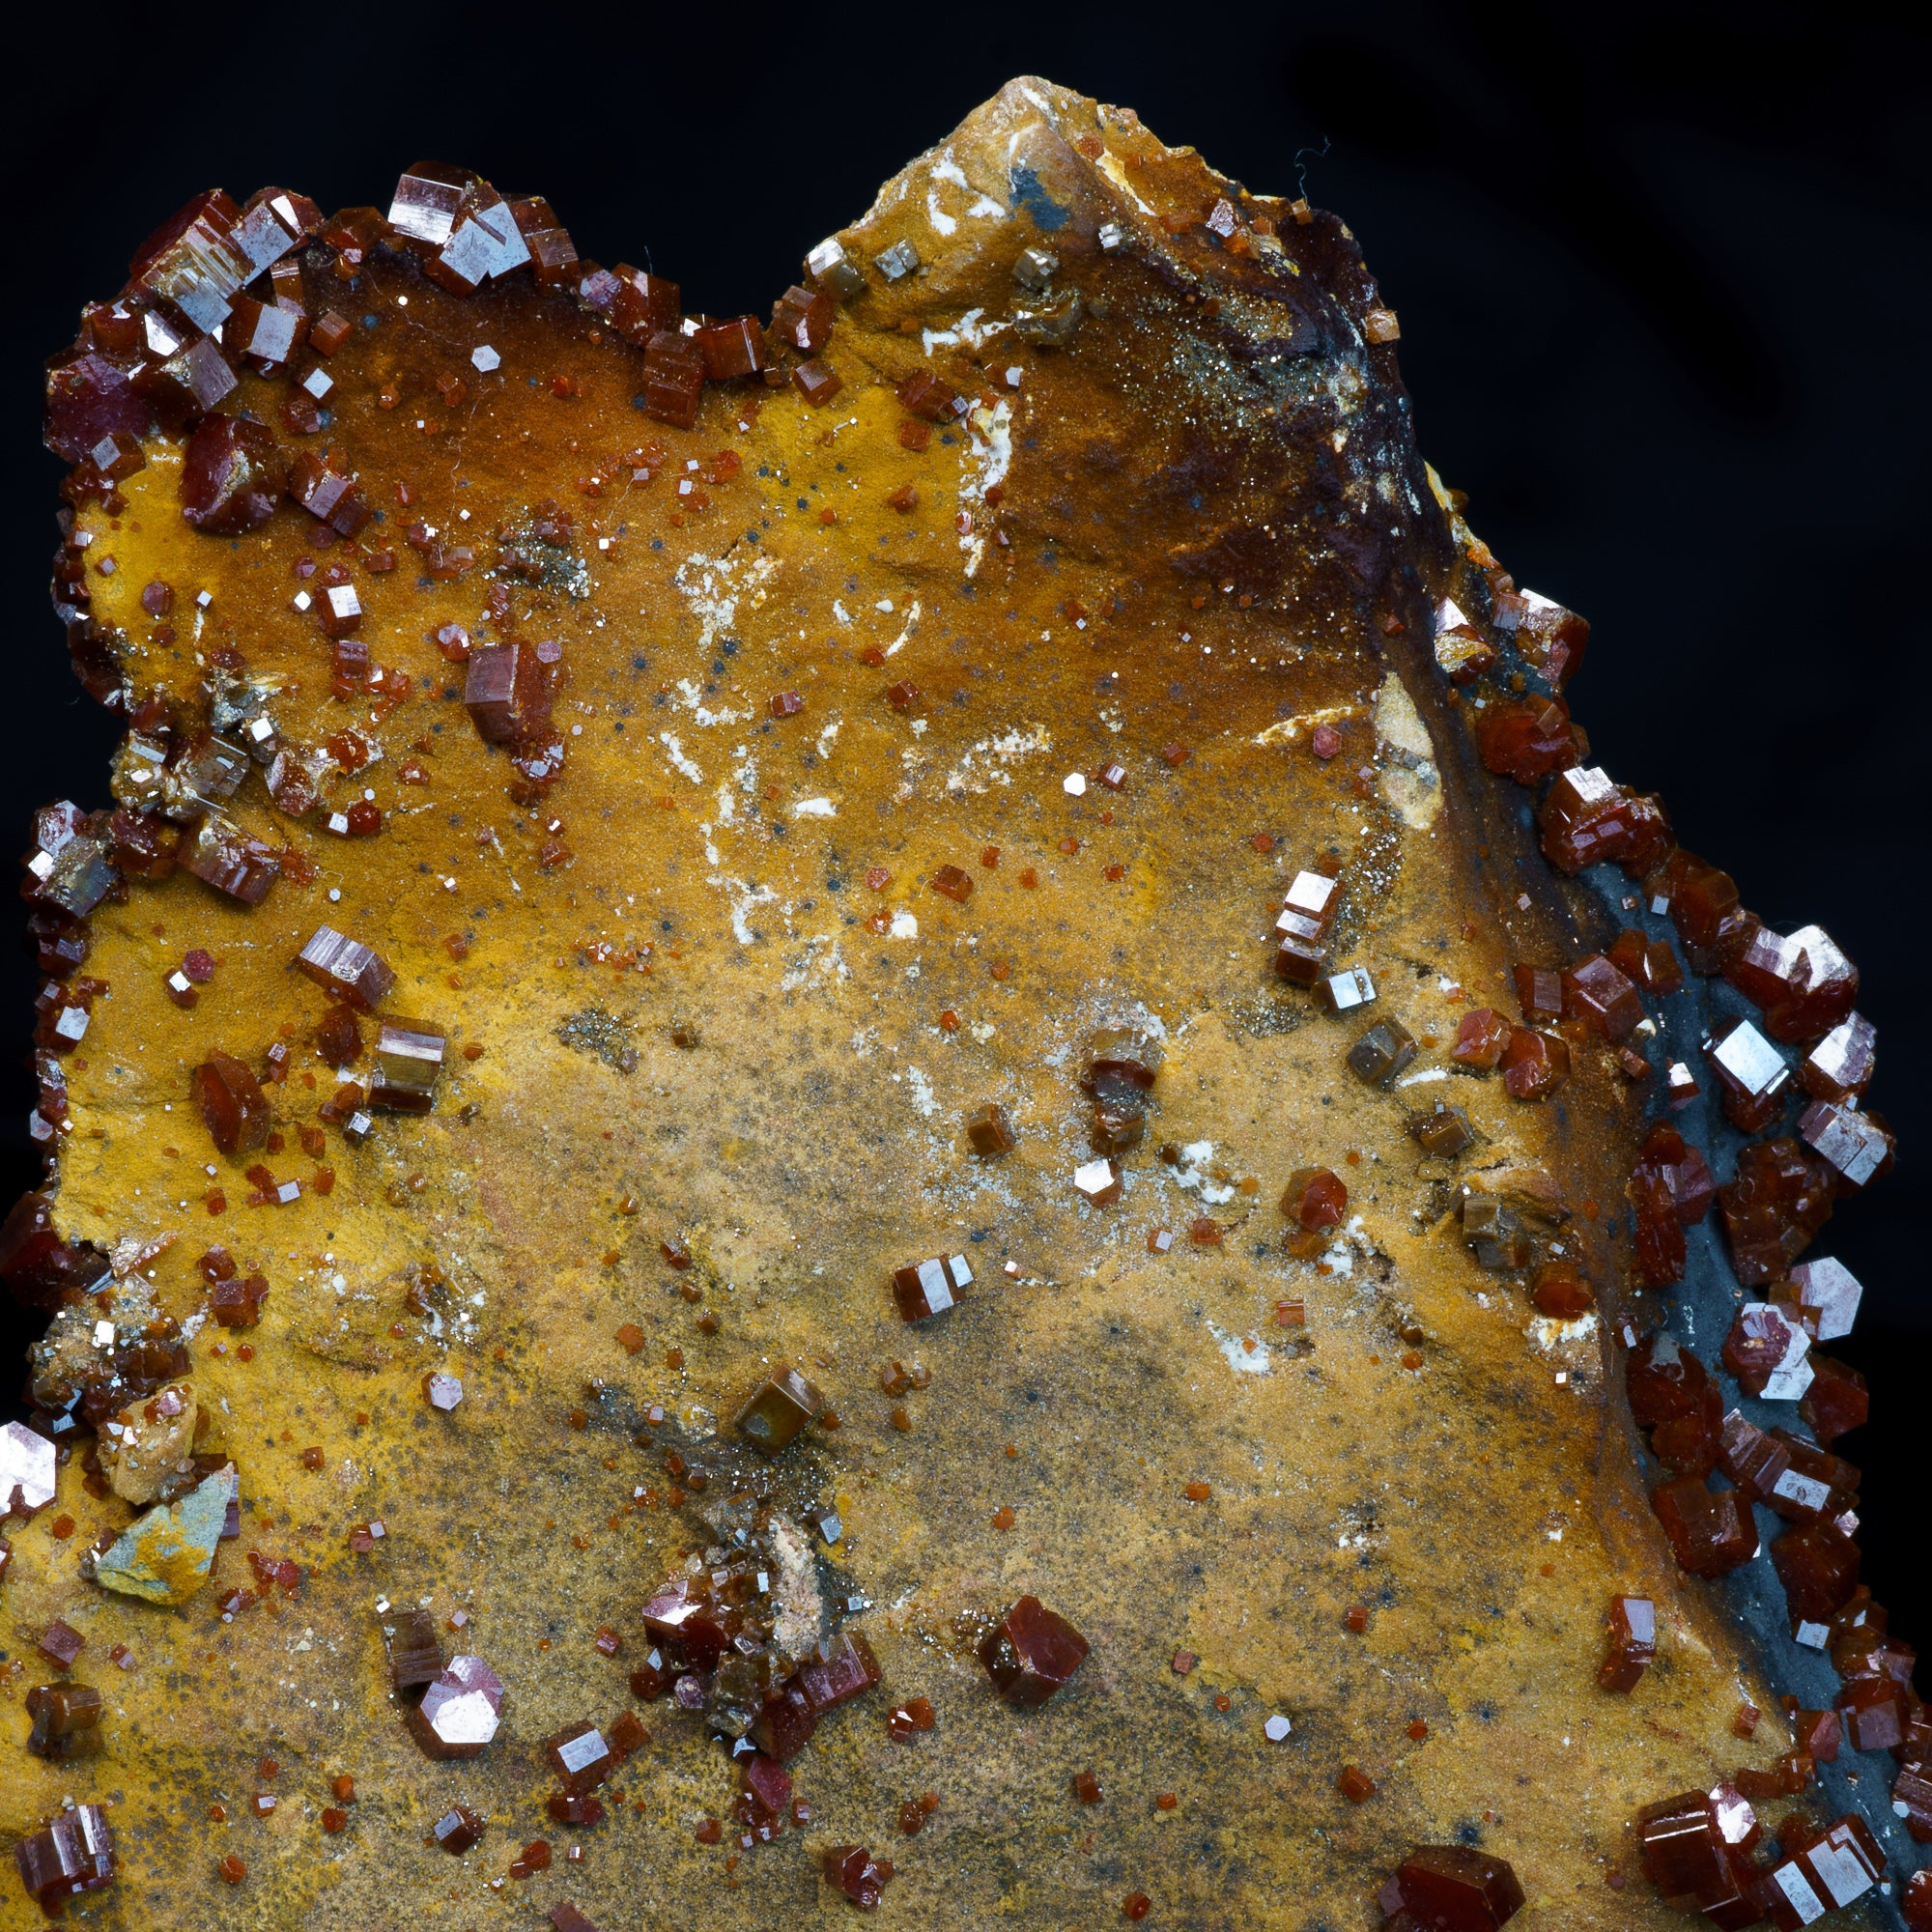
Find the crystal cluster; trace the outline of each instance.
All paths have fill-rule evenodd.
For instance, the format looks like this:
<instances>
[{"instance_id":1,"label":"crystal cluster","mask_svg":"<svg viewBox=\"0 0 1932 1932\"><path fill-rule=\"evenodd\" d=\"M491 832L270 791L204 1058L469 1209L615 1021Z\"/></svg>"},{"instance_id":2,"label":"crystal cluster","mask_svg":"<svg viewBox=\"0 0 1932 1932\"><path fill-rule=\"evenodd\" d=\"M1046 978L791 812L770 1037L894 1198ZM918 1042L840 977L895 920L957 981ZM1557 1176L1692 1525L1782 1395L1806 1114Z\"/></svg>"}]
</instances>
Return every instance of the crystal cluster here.
<instances>
[{"instance_id":1,"label":"crystal cluster","mask_svg":"<svg viewBox=\"0 0 1932 1932\"><path fill-rule=\"evenodd\" d=\"M1276 972L1283 978L1301 985L1313 985L1321 977L1328 956L1328 931L1340 907L1340 881L1316 870L1298 871L1289 889L1274 925L1278 938L1275 959Z\"/></svg>"},{"instance_id":2,"label":"crystal cluster","mask_svg":"<svg viewBox=\"0 0 1932 1932\"><path fill-rule=\"evenodd\" d=\"M88 1803L62 1812L44 1829L23 1834L15 1845L15 1863L24 1888L50 1918L58 1916L67 1903L81 1894L104 1889L115 1877L114 1836L102 1807Z\"/></svg>"}]
</instances>

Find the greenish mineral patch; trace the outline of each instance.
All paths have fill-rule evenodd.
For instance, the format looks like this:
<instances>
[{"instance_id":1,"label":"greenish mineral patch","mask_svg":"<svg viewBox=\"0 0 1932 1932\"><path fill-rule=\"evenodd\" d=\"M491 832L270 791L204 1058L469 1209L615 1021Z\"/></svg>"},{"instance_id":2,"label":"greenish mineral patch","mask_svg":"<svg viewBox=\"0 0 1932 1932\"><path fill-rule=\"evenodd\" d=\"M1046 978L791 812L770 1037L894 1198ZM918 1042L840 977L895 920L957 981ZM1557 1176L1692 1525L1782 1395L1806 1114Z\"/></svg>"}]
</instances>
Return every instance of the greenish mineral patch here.
<instances>
[{"instance_id":1,"label":"greenish mineral patch","mask_svg":"<svg viewBox=\"0 0 1932 1932\"><path fill-rule=\"evenodd\" d=\"M176 1506L156 1506L136 1520L96 1563L95 1577L101 1586L158 1605L173 1606L185 1603L207 1581L231 1503L238 1493L238 1475L232 1464L208 1477Z\"/></svg>"}]
</instances>

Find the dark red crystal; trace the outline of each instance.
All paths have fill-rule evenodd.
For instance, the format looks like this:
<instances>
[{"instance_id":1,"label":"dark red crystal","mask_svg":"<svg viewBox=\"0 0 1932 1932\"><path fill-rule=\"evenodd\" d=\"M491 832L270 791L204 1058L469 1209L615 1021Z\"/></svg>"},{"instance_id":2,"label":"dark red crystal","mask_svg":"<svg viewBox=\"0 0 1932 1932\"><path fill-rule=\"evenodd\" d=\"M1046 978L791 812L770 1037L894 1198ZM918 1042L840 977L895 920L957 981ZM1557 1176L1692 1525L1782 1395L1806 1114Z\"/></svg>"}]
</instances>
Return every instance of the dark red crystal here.
<instances>
[{"instance_id":1,"label":"dark red crystal","mask_svg":"<svg viewBox=\"0 0 1932 1932\"><path fill-rule=\"evenodd\" d=\"M1525 1895L1508 1861L1467 1846L1417 1846L1402 1862L1391 1884L1399 1910L1407 1912L1415 1925L1430 1932L1494 1932L1521 1910Z\"/></svg>"},{"instance_id":2,"label":"dark red crystal","mask_svg":"<svg viewBox=\"0 0 1932 1932\"><path fill-rule=\"evenodd\" d=\"M1568 1044L1557 1035L1523 1027L1513 1028L1500 1063L1504 1087L1515 1099L1529 1101L1541 1100L1556 1090L1570 1075L1570 1056Z\"/></svg>"},{"instance_id":3,"label":"dark red crystal","mask_svg":"<svg viewBox=\"0 0 1932 1932\"><path fill-rule=\"evenodd\" d=\"M1476 733L1479 751L1487 770L1526 783L1576 765L1588 755L1588 737L1570 720L1569 709L1562 697L1552 696L1515 701L1490 700L1477 715Z\"/></svg>"},{"instance_id":4,"label":"dark red crystal","mask_svg":"<svg viewBox=\"0 0 1932 1932\"><path fill-rule=\"evenodd\" d=\"M25 1889L50 1918L58 1916L66 1902L76 1896L104 1889L115 1877L114 1836L101 1806L81 1804L58 1814L48 1826L37 1832L22 1834L14 1846L16 1866Z\"/></svg>"},{"instance_id":5,"label":"dark red crystal","mask_svg":"<svg viewBox=\"0 0 1932 1932\"><path fill-rule=\"evenodd\" d=\"M1632 981L1605 955L1597 954L1562 974L1562 1006L1564 1016L1581 1021L1587 1028L1613 1041L1626 1039L1646 1016Z\"/></svg>"},{"instance_id":6,"label":"dark red crystal","mask_svg":"<svg viewBox=\"0 0 1932 1932\"><path fill-rule=\"evenodd\" d=\"M616 1764L615 1755L596 1725L585 1722L565 1727L546 1740L545 1748L552 1768L567 1794L582 1796L604 1783Z\"/></svg>"},{"instance_id":7,"label":"dark red crystal","mask_svg":"<svg viewBox=\"0 0 1932 1932\"><path fill-rule=\"evenodd\" d=\"M1702 1480L1685 1477L1652 1491L1651 1502L1682 1568L1698 1577L1717 1577L1742 1565L1757 1555L1759 1540L1747 1493L1736 1489L1713 1492Z\"/></svg>"},{"instance_id":8,"label":"dark red crystal","mask_svg":"<svg viewBox=\"0 0 1932 1932\"><path fill-rule=\"evenodd\" d=\"M1601 1688L1617 1692L1633 1691L1656 1656L1656 1620L1654 1601L1646 1598L1613 1597L1609 1605L1606 1651L1596 1677Z\"/></svg>"},{"instance_id":9,"label":"dark red crystal","mask_svg":"<svg viewBox=\"0 0 1932 1932\"><path fill-rule=\"evenodd\" d=\"M823 1855L821 1862L825 1883L841 1893L861 1910L871 1910L877 1907L884 1889L895 1873L890 1861L876 1859L864 1847L841 1845L830 1848Z\"/></svg>"},{"instance_id":10,"label":"dark red crystal","mask_svg":"<svg viewBox=\"0 0 1932 1932\"><path fill-rule=\"evenodd\" d=\"M190 1075L191 1095L218 1151L232 1156L261 1148L267 1141L270 1117L269 1104L258 1080L249 1068L231 1056L215 1050Z\"/></svg>"},{"instance_id":11,"label":"dark red crystal","mask_svg":"<svg viewBox=\"0 0 1932 1932\"><path fill-rule=\"evenodd\" d=\"M1512 1030L1509 1023L1492 1009L1485 1008L1465 1012L1459 1023L1458 1036L1450 1057L1459 1064L1485 1071L1493 1069L1501 1059Z\"/></svg>"},{"instance_id":12,"label":"dark red crystal","mask_svg":"<svg viewBox=\"0 0 1932 1932\"><path fill-rule=\"evenodd\" d=\"M1741 1151L1732 1182L1719 1191L1719 1204L1738 1278L1748 1288L1782 1278L1831 1214L1833 1189L1831 1171L1794 1140L1787 1137L1750 1144Z\"/></svg>"},{"instance_id":13,"label":"dark red crystal","mask_svg":"<svg viewBox=\"0 0 1932 1932\"><path fill-rule=\"evenodd\" d=\"M1861 1554L1856 1545L1829 1522L1822 1521L1788 1530L1771 1545L1771 1559L1785 1589L1787 1604L1794 1618L1806 1622L1827 1623L1850 1598L1858 1582Z\"/></svg>"},{"instance_id":14,"label":"dark red crystal","mask_svg":"<svg viewBox=\"0 0 1932 1932\"><path fill-rule=\"evenodd\" d=\"M1000 1697L1021 1709L1038 1708L1068 1682L1088 1654L1089 1646L1077 1630L1032 1596L1023 1597L1010 1606L979 1645L979 1654Z\"/></svg>"},{"instance_id":15,"label":"dark red crystal","mask_svg":"<svg viewBox=\"0 0 1932 1932\"><path fill-rule=\"evenodd\" d=\"M180 490L181 510L185 521L195 529L213 535L236 536L260 528L274 514L287 486L287 468L268 426L250 417L212 413L204 418L187 441L183 457Z\"/></svg>"},{"instance_id":16,"label":"dark red crystal","mask_svg":"<svg viewBox=\"0 0 1932 1932\"><path fill-rule=\"evenodd\" d=\"M1800 1405L1799 1413L1822 1442L1828 1444L1861 1425L1868 1418L1869 1399L1865 1379L1861 1373L1832 1357L1813 1351L1809 1358L1814 1377Z\"/></svg>"}]
</instances>

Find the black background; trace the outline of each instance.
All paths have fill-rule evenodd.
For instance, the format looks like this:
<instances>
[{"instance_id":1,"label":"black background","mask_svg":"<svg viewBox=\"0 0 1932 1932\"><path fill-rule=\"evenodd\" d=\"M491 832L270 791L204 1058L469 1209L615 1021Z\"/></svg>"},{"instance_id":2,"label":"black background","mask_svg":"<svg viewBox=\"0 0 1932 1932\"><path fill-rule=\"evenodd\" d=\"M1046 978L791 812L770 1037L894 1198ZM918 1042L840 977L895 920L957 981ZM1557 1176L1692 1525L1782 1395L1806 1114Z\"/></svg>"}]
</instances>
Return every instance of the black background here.
<instances>
[{"instance_id":1,"label":"black background","mask_svg":"<svg viewBox=\"0 0 1932 1932\"><path fill-rule=\"evenodd\" d=\"M1928 503L1932 38L1860 8L1358 6L1344 8L1003 9L527 8L73 9L55 26L10 30L0 123L6 272L0 282L0 612L8 735L0 768L0 820L24 844L32 807L65 793L100 805L113 729L71 682L45 594L58 466L38 450L38 363L71 337L82 299L113 294L138 239L191 192L219 182L241 196L270 180L333 206L386 201L400 168L425 155L468 163L508 189L546 192L586 255L647 262L683 283L688 308L765 310L810 243L866 209L877 185L1012 74L1033 71L1122 104L1260 192L1304 191L1350 220L1403 324L1402 360L1426 455L1470 497L1470 520L1518 579L1585 612L1596 633L1573 699L1613 777L1663 794L1682 840L1733 870L1747 902L1780 928L1815 920L1860 961L1882 1048L1876 1097L1905 1146L1898 1174L1833 1222L1822 1243L1867 1285L1859 1335L1836 1348L1870 1378L1875 1420L1842 1444L1866 1470L1865 1576L1908 1636L1932 1637L1928 1433L1932 1325L1920 1162L1932 1145L1925 998L1928 635L1923 580ZM31 962L0 947L0 1183L9 1198L38 1177L26 1133Z\"/></svg>"}]
</instances>

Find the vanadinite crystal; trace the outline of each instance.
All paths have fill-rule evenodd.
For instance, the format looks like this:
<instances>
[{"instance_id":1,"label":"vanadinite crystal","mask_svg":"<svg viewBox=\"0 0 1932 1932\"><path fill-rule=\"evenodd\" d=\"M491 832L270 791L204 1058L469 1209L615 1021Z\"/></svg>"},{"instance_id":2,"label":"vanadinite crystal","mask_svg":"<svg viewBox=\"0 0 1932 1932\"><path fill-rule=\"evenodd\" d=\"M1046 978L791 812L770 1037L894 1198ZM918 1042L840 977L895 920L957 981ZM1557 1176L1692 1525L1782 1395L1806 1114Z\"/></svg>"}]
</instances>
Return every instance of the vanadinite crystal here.
<instances>
[{"instance_id":1,"label":"vanadinite crystal","mask_svg":"<svg viewBox=\"0 0 1932 1932\"><path fill-rule=\"evenodd\" d=\"M1039 1707L1068 1683L1088 1654L1088 1643L1078 1631L1034 1597L1026 1596L1014 1603L980 1642L978 1652L1000 1697L1023 1710Z\"/></svg>"},{"instance_id":2,"label":"vanadinite crystal","mask_svg":"<svg viewBox=\"0 0 1932 1932\"><path fill-rule=\"evenodd\" d=\"M113 1871L98 1804L111 1802L139 1894L68 1911L165 1931L221 1920L460 1932L516 1898L563 1932L641 1922L752 1932L850 1903L962 1926L1329 1926L1474 1932L1531 1918L1657 1932L1671 1910L1637 1878L1631 1797L1689 1793L1671 1896L1740 1926L1864 1883L1825 1791L1892 1832L1927 1823L1932 1733L1910 1645L1859 1584L1859 1515L1914 1472L1859 1467L1858 1281L1811 1244L1895 1160L1856 970L1776 876L1735 879L1690 851L1585 728L1583 618L1515 582L1418 449L1402 325L1337 215L1243 187L1117 110L1033 77L1013 82L797 264L769 256L769 194L721 202L734 286L670 279L664 194L702 204L710 152L749 141L768 173L865 140L959 67L896 37L897 89L855 87L844 18L733 21L748 50L789 35L798 111L769 127L670 32L646 65L720 104L713 135L600 218L626 258L592 261L547 198L430 159L328 217L293 190L201 194L155 232L43 376L45 437L64 461L52 596L71 663L120 746L15 831L34 991L30 1136L48 1171L0 1229L0 1276L33 1336L18 1421L0 1430L14 1747L0 1833L49 1907ZM183 17L206 97L117 122L84 20L64 68L81 157L114 155L78 247L58 181L21 203L18 300L42 304L166 163L169 133L351 116L371 84L432 98L442 70L318 17L293 73L243 19ZM577 85L565 19L492 39L452 18L497 65L469 111L511 140L525 97L577 98L590 146L652 159L665 130ZM1253 54L1217 20L1173 47L1206 72ZM60 705L19 721L50 756L72 736Z\"/></svg>"}]
</instances>

